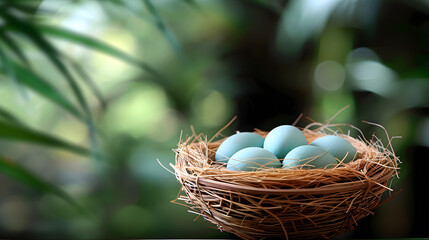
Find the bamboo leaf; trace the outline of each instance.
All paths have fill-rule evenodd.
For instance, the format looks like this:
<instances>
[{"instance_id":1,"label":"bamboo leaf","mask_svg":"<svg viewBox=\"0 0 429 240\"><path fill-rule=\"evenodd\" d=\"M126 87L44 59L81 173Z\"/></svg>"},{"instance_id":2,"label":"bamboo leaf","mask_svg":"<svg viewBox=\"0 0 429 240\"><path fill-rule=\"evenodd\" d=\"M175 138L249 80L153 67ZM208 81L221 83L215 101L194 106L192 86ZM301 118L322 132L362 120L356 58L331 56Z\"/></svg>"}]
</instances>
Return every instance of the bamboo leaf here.
<instances>
[{"instance_id":1,"label":"bamboo leaf","mask_svg":"<svg viewBox=\"0 0 429 240\"><path fill-rule=\"evenodd\" d=\"M0 41L3 41L16 56L24 63L28 66L30 66L28 59L22 51L21 49L16 43L4 30L5 29L0 29Z\"/></svg>"},{"instance_id":2,"label":"bamboo leaf","mask_svg":"<svg viewBox=\"0 0 429 240\"><path fill-rule=\"evenodd\" d=\"M84 147L79 146L72 143L67 142L56 137L49 135L45 133L34 130L24 126L0 120L0 139L25 142L52 147L60 149L67 150L73 152L77 154L86 156L90 154L90 150Z\"/></svg>"},{"instance_id":3,"label":"bamboo leaf","mask_svg":"<svg viewBox=\"0 0 429 240\"><path fill-rule=\"evenodd\" d=\"M56 89L40 76L37 75L31 71L28 70L24 67L16 63L12 63L12 67L15 74L16 80L21 84L26 86L52 102L60 106L65 109L73 115L82 120L85 119L76 107L68 100Z\"/></svg>"},{"instance_id":4,"label":"bamboo leaf","mask_svg":"<svg viewBox=\"0 0 429 240\"><path fill-rule=\"evenodd\" d=\"M11 0L7 1L4 1L3 6L5 8L9 10L9 9L13 8L19 11L20 13L25 14L33 14L39 10L38 8L40 4L43 0L39 0L25 1L16 0L10 1Z\"/></svg>"},{"instance_id":5,"label":"bamboo leaf","mask_svg":"<svg viewBox=\"0 0 429 240\"><path fill-rule=\"evenodd\" d=\"M20 120L8 111L2 107L0 105L0 119L2 119L11 123L20 125L24 125L21 120Z\"/></svg>"},{"instance_id":6,"label":"bamboo leaf","mask_svg":"<svg viewBox=\"0 0 429 240\"><path fill-rule=\"evenodd\" d=\"M14 79L15 79L15 75L14 70L13 70L10 62L6 55L6 54L3 49L1 45L0 46L0 56L1 64L0 66L3 71L4 68L4 72L9 78Z\"/></svg>"},{"instance_id":7,"label":"bamboo leaf","mask_svg":"<svg viewBox=\"0 0 429 240\"><path fill-rule=\"evenodd\" d=\"M82 214L86 216L89 216L88 212L82 207L67 193L61 189L54 185L44 180L32 173L28 170L21 166L0 156L0 173L5 175L16 180L29 187L43 193L47 193L55 195L74 207Z\"/></svg>"},{"instance_id":8,"label":"bamboo leaf","mask_svg":"<svg viewBox=\"0 0 429 240\"><path fill-rule=\"evenodd\" d=\"M161 76L161 74L157 71L147 64L138 60L118 49L89 36L88 36L68 30L52 26L38 24L37 27L40 31L52 37L54 37L81 45L96 51L98 51L116 58L133 65L141 68L147 72L155 76Z\"/></svg>"},{"instance_id":9,"label":"bamboo leaf","mask_svg":"<svg viewBox=\"0 0 429 240\"><path fill-rule=\"evenodd\" d=\"M94 80L86 70L79 64L74 60L66 56L64 56L70 63L71 66L78 75L90 89L98 101L103 111L106 109L106 102L99 88Z\"/></svg>"},{"instance_id":10,"label":"bamboo leaf","mask_svg":"<svg viewBox=\"0 0 429 240\"><path fill-rule=\"evenodd\" d=\"M16 88L19 93L23 98L24 99L28 100L28 95L24 88L22 88L21 84L16 80L16 76L15 71L9 58L6 54L1 45L0 46L0 57L1 63L0 67L5 69L4 70L5 74L14 82ZM1 39L1 35L0 37Z\"/></svg>"},{"instance_id":11,"label":"bamboo leaf","mask_svg":"<svg viewBox=\"0 0 429 240\"><path fill-rule=\"evenodd\" d=\"M149 22L153 22L152 18L149 16L143 15L141 11L140 7L130 6L132 5L128 4L121 0L111 0L105 3L107 3L114 5L115 9L116 8L122 9L128 12L145 21ZM101 4L107 9L108 9L108 5L106 4Z\"/></svg>"},{"instance_id":12,"label":"bamboo leaf","mask_svg":"<svg viewBox=\"0 0 429 240\"><path fill-rule=\"evenodd\" d=\"M88 126L91 145L93 150L94 156L96 156L97 148L97 143L95 126L90 108L82 91L74 78L60 59L58 51L47 41L38 28L37 28L29 21L25 21L7 12L3 12L3 17L8 25L12 26L16 29L21 33L27 36L47 57L56 67L63 75L65 79L68 83L85 114L85 122Z\"/></svg>"},{"instance_id":13,"label":"bamboo leaf","mask_svg":"<svg viewBox=\"0 0 429 240\"><path fill-rule=\"evenodd\" d=\"M156 25L161 32L165 37L175 51L179 56L180 58L185 59L185 56L181 47L176 37L175 36L167 26L164 20L158 12L150 0L143 0L143 2L151 15L154 18Z\"/></svg>"},{"instance_id":14,"label":"bamboo leaf","mask_svg":"<svg viewBox=\"0 0 429 240\"><path fill-rule=\"evenodd\" d=\"M38 46L42 53L44 53L48 58L57 68L64 76L70 86L83 110L88 114L89 112L89 108L84 97L82 92L74 79L59 58L59 53L29 21L25 21L5 11L3 14L4 19L6 20L8 25L15 27L21 33L27 36L34 44Z\"/></svg>"}]
</instances>

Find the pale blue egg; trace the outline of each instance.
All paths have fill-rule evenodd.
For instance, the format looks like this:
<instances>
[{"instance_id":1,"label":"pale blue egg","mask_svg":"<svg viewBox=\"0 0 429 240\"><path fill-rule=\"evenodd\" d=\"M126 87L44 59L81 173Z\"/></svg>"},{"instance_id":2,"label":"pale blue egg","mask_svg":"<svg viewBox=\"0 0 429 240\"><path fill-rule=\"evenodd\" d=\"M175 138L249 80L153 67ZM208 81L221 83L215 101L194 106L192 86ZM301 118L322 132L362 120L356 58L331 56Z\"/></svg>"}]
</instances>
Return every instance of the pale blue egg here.
<instances>
[{"instance_id":1,"label":"pale blue egg","mask_svg":"<svg viewBox=\"0 0 429 240\"><path fill-rule=\"evenodd\" d=\"M338 163L332 155L327 151L319 147L310 145L303 145L295 148L290 151L285 157L282 163L283 168L288 168L306 164L308 165L302 168L319 168L332 167Z\"/></svg>"},{"instance_id":2,"label":"pale blue egg","mask_svg":"<svg viewBox=\"0 0 429 240\"><path fill-rule=\"evenodd\" d=\"M274 168L280 168L281 164L277 157L272 153L265 149L258 147L250 147L241 150L234 154L229 160L227 164L227 169L237 171L255 171L259 169Z\"/></svg>"},{"instance_id":3,"label":"pale blue egg","mask_svg":"<svg viewBox=\"0 0 429 240\"><path fill-rule=\"evenodd\" d=\"M293 149L299 146L308 144L305 136L302 131L297 128L293 126L287 125L282 125L271 130L268 134L265 139L264 145L263 147L276 155L278 158L282 158Z\"/></svg>"},{"instance_id":4,"label":"pale blue egg","mask_svg":"<svg viewBox=\"0 0 429 240\"><path fill-rule=\"evenodd\" d=\"M264 142L264 138L256 133L246 132L242 132L233 135L229 137L223 142L221 144L217 150L215 156L215 160L221 162L227 162L230 157L238 151L245 148L252 147L262 147Z\"/></svg>"},{"instance_id":5,"label":"pale blue egg","mask_svg":"<svg viewBox=\"0 0 429 240\"><path fill-rule=\"evenodd\" d=\"M345 163L349 162L353 160L357 152L355 148L345 139L341 137L333 135L327 135L329 136L324 136L317 139L312 142L311 145L320 147L321 148L328 151L330 153L336 158L340 161L344 159L343 163Z\"/></svg>"}]
</instances>

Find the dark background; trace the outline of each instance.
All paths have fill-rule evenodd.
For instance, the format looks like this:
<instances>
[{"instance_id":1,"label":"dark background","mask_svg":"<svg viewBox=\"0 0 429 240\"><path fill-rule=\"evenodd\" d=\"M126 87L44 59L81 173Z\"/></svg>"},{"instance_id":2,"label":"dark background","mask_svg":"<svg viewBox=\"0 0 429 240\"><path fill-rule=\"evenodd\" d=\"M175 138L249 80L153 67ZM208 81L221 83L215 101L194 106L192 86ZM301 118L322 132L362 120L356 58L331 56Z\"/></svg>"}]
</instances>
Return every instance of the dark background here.
<instances>
[{"instance_id":1,"label":"dark background","mask_svg":"<svg viewBox=\"0 0 429 240\"><path fill-rule=\"evenodd\" d=\"M391 186L398 195L378 209L375 214L360 221L355 231L341 235L339 239L410 237L429 237L428 222L429 208L425 201L427 160L429 149L429 4L425 1L399 1L365 0L348 1L326 0L266 1L262 0L200 1L145 0L75 1L2 1L0 7L0 238L29 238L111 239L126 238L233 238L230 234L220 232L200 218L196 220L184 207L170 203L176 196L180 188L174 177L158 164L157 159L165 166L174 162L173 150L179 140L190 134L190 126L210 137L236 115L238 119L224 132L225 136L236 131L269 130L279 125L293 123L302 112L301 127L313 121L324 122L346 107L332 122L351 124L361 129L368 139L374 132L387 145L387 138L381 129L362 121L368 121L383 125L391 136L402 136L393 140L393 148L402 161L399 179L394 179ZM86 107L79 98L79 93L87 103ZM71 108L75 109L85 117L80 117ZM65 106L64 101L69 102L72 107Z\"/></svg>"}]
</instances>

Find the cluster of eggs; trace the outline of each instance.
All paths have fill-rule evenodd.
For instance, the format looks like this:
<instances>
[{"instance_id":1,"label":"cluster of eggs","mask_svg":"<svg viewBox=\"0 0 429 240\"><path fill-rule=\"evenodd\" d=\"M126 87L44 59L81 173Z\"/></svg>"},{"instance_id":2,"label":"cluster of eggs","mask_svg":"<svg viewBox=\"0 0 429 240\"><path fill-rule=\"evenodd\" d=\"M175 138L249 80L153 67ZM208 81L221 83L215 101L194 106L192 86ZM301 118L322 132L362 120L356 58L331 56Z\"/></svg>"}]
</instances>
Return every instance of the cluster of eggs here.
<instances>
[{"instance_id":1,"label":"cluster of eggs","mask_svg":"<svg viewBox=\"0 0 429 240\"><path fill-rule=\"evenodd\" d=\"M265 138L255 133L247 132L238 133L227 138L219 147L216 152L215 161L219 162L226 163L228 169L236 171L252 171L264 168L291 168L299 166L303 168L323 168L335 166L339 161L346 163L354 159L357 151L348 141L341 137L333 135L329 135L318 138L309 144L303 132L293 126L287 125L283 125L272 129Z\"/></svg>"}]
</instances>

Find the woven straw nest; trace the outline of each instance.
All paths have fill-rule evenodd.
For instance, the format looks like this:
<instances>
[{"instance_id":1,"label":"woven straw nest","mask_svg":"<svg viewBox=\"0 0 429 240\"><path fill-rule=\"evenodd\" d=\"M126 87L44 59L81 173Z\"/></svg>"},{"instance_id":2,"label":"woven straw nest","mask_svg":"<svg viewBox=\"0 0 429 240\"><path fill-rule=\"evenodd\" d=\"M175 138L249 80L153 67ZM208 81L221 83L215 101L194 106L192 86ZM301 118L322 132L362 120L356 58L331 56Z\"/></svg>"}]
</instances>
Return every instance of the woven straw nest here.
<instances>
[{"instance_id":1,"label":"woven straw nest","mask_svg":"<svg viewBox=\"0 0 429 240\"><path fill-rule=\"evenodd\" d=\"M222 165L213 161L216 150L225 138L214 142L203 139L203 135L195 134L179 144L176 150L176 162L173 166L178 181L182 184L181 194L173 202L183 204L188 207L190 212L203 216L205 220L214 224L222 231L230 232L244 239L279 238L293 239L330 238L340 233L352 230L359 220L370 214L381 204L381 196L386 190L393 191L388 186L392 177L397 174L399 160L395 155L389 141L388 146L383 146L378 138L374 136L370 141L360 138L359 140L332 130L332 126L314 123L302 130L306 136L309 143L319 137L329 134L335 134L348 140L358 151L355 160L347 164L339 163L334 168L326 169L266 169L254 172L240 172L228 170ZM255 132L265 137L268 132L255 130ZM314 127L318 129L309 130Z\"/></svg>"}]
</instances>

